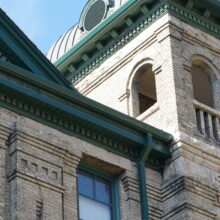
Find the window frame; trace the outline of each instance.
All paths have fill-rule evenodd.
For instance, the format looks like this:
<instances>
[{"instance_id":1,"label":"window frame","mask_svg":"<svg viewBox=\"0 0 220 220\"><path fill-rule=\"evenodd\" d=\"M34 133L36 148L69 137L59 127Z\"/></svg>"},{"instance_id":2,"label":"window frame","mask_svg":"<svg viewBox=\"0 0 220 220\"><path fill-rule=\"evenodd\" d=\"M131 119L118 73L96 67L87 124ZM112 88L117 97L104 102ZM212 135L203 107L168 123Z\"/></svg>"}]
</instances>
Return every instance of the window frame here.
<instances>
[{"instance_id":1,"label":"window frame","mask_svg":"<svg viewBox=\"0 0 220 220\"><path fill-rule=\"evenodd\" d=\"M110 182L111 192L111 197L112 203L110 207L111 207L111 213L112 215L111 220L120 220L120 207L119 190L119 186L118 181L116 176L105 172L90 165L84 163L80 163L77 169L77 179L76 183L77 193L77 202L78 216L78 220L80 220L79 214L79 195L86 196L79 193L78 186L78 174L80 171L84 172L93 176L93 178L97 177L98 178L109 181ZM107 205L104 202L98 201L94 199L94 201L99 202L101 203L99 204L103 204Z\"/></svg>"}]
</instances>

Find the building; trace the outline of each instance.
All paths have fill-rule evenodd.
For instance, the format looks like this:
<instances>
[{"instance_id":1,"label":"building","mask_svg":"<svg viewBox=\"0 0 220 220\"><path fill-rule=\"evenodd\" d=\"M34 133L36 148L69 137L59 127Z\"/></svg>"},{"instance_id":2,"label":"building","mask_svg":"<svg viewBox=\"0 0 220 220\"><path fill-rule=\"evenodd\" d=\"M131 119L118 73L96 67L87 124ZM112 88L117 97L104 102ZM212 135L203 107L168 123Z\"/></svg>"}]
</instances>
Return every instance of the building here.
<instances>
[{"instance_id":1,"label":"building","mask_svg":"<svg viewBox=\"0 0 220 220\"><path fill-rule=\"evenodd\" d=\"M150 219L189 220L203 220L220 219L220 69L219 54L220 39L220 2L213 0L130 0L125 1L103 0L89 0L83 10L78 24L65 33L50 49L47 56L54 64L49 62L2 11L0 11L0 42L1 46L0 75L0 144L0 187L0 219L34 219L59 220L63 219L102 220L145 220Z\"/></svg>"}]
</instances>

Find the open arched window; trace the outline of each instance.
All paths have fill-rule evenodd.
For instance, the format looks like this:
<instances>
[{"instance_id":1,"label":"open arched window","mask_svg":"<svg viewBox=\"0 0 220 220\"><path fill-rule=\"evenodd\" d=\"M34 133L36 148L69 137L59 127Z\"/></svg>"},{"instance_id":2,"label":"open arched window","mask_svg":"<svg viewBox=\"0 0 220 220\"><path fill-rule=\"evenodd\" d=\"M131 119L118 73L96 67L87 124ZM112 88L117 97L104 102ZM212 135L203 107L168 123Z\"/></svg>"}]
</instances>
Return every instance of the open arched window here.
<instances>
[{"instance_id":1,"label":"open arched window","mask_svg":"<svg viewBox=\"0 0 220 220\"><path fill-rule=\"evenodd\" d=\"M157 102L155 78L154 72L152 70L152 65L150 64L144 64L138 68L133 79L131 91L132 93L133 116L136 117L143 113Z\"/></svg>"},{"instance_id":2,"label":"open arched window","mask_svg":"<svg viewBox=\"0 0 220 220\"><path fill-rule=\"evenodd\" d=\"M203 62L203 61L198 60L193 62L191 73L192 75L193 92L194 98L195 100L210 107L214 108L213 92L213 88L211 74L211 70L208 65Z\"/></svg>"}]
</instances>

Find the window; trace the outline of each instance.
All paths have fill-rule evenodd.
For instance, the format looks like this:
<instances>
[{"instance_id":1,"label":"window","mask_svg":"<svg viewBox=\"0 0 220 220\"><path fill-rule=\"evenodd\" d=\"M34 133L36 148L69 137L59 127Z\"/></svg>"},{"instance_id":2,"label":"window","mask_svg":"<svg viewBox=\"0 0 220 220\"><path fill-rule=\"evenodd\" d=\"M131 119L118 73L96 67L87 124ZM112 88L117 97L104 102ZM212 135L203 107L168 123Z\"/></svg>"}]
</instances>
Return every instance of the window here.
<instances>
[{"instance_id":1,"label":"window","mask_svg":"<svg viewBox=\"0 0 220 220\"><path fill-rule=\"evenodd\" d=\"M194 99L200 102L201 103L213 108L214 108L213 98L212 83L210 77L208 73L209 67L205 68L206 66L206 64L201 61L197 61L196 63L192 65L192 69L191 74L192 72L192 77L193 91Z\"/></svg>"},{"instance_id":2,"label":"window","mask_svg":"<svg viewBox=\"0 0 220 220\"><path fill-rule=\"evenodd\" d=\"M144 64L136 71L135 76L132 83L132 88L131 88L133 103L133 116L136 117L143 113L157 102L155 78L154 72L152 70L152 65L150 64Z\"/></svg>"},{"instance_id":3,"label":"window","mask_svg":"<svg viewBox=\"0 0 220 220\"><path fill-rule=\"evenodd\" d=\"M90 167L84 166L79 167L78 174L78 191L79 219L82 220L118 220L118 216L117 193L116 183L115 178L105 173L96 170Z\"/></svg>"}]
</instances>

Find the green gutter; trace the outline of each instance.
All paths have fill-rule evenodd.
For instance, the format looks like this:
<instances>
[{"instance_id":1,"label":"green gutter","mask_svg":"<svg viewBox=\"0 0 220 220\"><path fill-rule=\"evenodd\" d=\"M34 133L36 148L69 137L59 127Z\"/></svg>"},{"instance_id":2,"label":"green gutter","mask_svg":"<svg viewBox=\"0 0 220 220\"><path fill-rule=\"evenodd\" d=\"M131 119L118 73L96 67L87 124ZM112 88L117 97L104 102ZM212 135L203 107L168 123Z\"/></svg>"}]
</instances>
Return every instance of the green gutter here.
<instances>
[{"instance_id":1,"label":"green gutter","mask_svg":"<svg viewBox=\"0 0 220 220\"><path fill-rule=\"evenodd\" d=\"M40 78L35 76L31 73L22 69L16 67L7 63L0 62L0 70L4 73L8 75L8 77L12 77L24 82L24 81L30 85L38 89L43 90L39 95L43 92L51 94L55 97L52 99L56 100L56 97L62 100L64 102L69 102L72 106L73 104L99 116L104 118L105 120L107 119L120 125L136 131L145 133L147 132L152 133L154 137L162 141L166 142L170 142L173 136L169 134L145 123L143 123L131 117L101 104L95 101L85 97L80 94L79 93L61 86L49 81L43 80ZM154 149L160 151L161 146L158 146ZM61 106L56 106L59 108Z\"/></svg>"},{"instance_id":2,"label":"green gutter","mask_svg":"<svg viewBox=\"0 0 220 220\"><path fill-rule=\"evenodd\" d=\"M54 65L58 67L60 65L74 53L87 43L89 41L103 29L119 16L130 7L135 3L139 1L145 1L143 0L129 0L125 3L117 10L111 15L108 17L102 22L97 26L90 32L81 40L77 43L67 52L56 61L55 61Z\"/></svg>"},{"instance_id":3,"label":"green gutter","mask_svg":"<svg viewBox=\"0 0 220 220\"><path fill-rule=\"evenodd\" d=\"M82 96L78 93L60 86L52 82L46 81L33 75L27 71L22 71L18 68L14 68L14 66L7 63L0 62L0 71L3 76L0 76L0 91L2 92L1 101L1 105L13 111L54 128L71 135L81 135L82 139L88 139L96 144L103 145L100 147L106 147L111 151L117 150L118 153L130 156L131 155L136 162L139 157L142 149L145 145L145 135L150 134L153 136L154 145L148 145L148 155L145 150L141 157L150 157L162 162L166 158L170 157L170 153L168 145L173 137L170 134L137 120L101 104ZM100 139L96 134L102 135L103 139ZM84 131L90 132L88 137ZM113 139L115 144L108 140ZM90 135L95 132L95 137ZM7 96L7 99L3 98Z\"/></svg>"},{"instance_id":4,"label":"green gutter","mask_svg":"<svg viewBox=\"0 0 220 220\"><path fill-rule=\"evenodd\" d=\"M164 159L170 157L168 142L164 142L156 138L152 139L152 135L147 131L131 130L128 125L121 126L120 123L115 123L107 118L102 118L92 112L85 111L74 106L69 103L61 101L32 89L25 87L10 79L4 77L0 77L0 95L1 93L0 105L14 112L18 113L48 126L54 128L72 136L79 136L79 138L104 148L119 155L123 156L137 162L139 157L141 161L147 161L145 160L150 154L150 158L154 158L163 163ZM160 145L160 149L154 146L154 144L149 144L155 140L156 145ZM144 137L144 136L148 135L147 143ZM113 141L107 142L109 137ZM144 124L143 122L139 122L139 124ZM95 140L93 135L93 133L95 136ZM151 163L149 159L149 164Z\"/></svg>"},{"instance_id":5,"label":"green gutter","mask_svg":"<svg viewBox=\"0 0 220 220\"><path fill-rule=\"evenodd\" d=\"M11 90L15 90L19 92L19 93L23 93L27 95L28 96L35 98L36 101L40 101L54 108L64 111L68 114L75 117L75 116L92 124L94 124L98 125L101 129L106 129L112 133L118 134L124 138L135 142L138 144L143 144L143 139L141 136L135 135L135 134L112 124L107 121L105 121L85 112L83 112L79 110L61 102L49 97L42 94L37 93L37 92L24 87L1 77L0 78L0 85L9 87Z\"/></svg>"}]
</instances>

